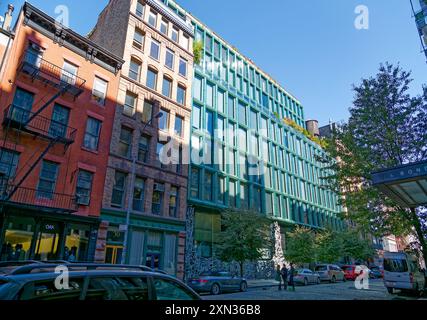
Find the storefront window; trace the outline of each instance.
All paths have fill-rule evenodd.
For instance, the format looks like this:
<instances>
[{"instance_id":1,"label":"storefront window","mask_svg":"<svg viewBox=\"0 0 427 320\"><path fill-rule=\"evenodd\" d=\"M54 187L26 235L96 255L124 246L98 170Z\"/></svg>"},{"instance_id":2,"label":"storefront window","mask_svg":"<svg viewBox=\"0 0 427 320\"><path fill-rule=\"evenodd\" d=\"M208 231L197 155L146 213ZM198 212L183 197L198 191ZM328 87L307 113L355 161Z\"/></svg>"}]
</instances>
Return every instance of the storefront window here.
<instances>
[{"instance_id":1,"label":"storefront window","mask_svg":"<svg viewBox=\"0 0 427 320\"><path fill-rule=\"evenodd\" d=\"M13 218L6 225L5 237L1 249L1 254L0 261L17 261L28 260L30 257L30 250L34 232L35 221L31 218Z\"/></svg>"},{"instance_id":2,"label":"storefront window","mask_svg":"<svg viewBox=\"0 0 427 320\"><path fill-rule=\"evenodd\" d=\"M66 234L64 252L64 260L71 262L82 261L87 261L88 247L90 231L90 228L88 227L77 225L70 225L67 230Z\"/></svg>"},{"instance_id":3,"label":"storefront window","mask_svg":"<svg viewBox=\"0 0 427 320\"><path fill-rule=\"evenodd\" d=\"M40 224L40 230L37 236L36 241L35 259L42 261L55 260L57 259L59 238L59 227L56 223L45 222Z\"/></svg>"}]
</instances>

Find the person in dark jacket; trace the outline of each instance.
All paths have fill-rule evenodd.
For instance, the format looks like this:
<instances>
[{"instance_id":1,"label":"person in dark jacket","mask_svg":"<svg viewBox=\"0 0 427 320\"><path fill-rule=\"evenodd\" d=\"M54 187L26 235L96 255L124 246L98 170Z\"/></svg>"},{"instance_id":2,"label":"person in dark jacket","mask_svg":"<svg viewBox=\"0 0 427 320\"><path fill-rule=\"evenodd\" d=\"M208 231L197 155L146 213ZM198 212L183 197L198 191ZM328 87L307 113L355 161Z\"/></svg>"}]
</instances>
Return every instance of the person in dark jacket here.
<instances>
[{"instance_id":1,"label":"person in dark jacket","mask_svg":"<svg viewBox=\"0 0 427 320\"><path fill-rule=\"evenodd\" d=\"M278 289L279 291L282 290L282 283L281 270L280 265L277 265L276 269L276 273L275 280L279 282L279 286Z\"/></svg>"},{"instance_id":2,"label":"person in dark jacket","mask_svg":"<svg viewBox=\"0 0 427 320\"><path fill-rule=\"evenodd\" d=\"M285 264L284 264L281 270L281 274L283 282L283 286L284 290L287 290L288 284L288 270Z\"/></svg>"},{"instance_id":3,"label":"person in dark jacket","mask_svg":"<svg viewBox=\"0 0 427 320\"><path fill-rule=\"evenodd\" d=\"M294 281L295 269L293 264L291 262L290 267L289 274L290 272L289 279L289 287L291 287L292 289L290 290L295 291L295 285Z\"/></svg>"}]
</instances>

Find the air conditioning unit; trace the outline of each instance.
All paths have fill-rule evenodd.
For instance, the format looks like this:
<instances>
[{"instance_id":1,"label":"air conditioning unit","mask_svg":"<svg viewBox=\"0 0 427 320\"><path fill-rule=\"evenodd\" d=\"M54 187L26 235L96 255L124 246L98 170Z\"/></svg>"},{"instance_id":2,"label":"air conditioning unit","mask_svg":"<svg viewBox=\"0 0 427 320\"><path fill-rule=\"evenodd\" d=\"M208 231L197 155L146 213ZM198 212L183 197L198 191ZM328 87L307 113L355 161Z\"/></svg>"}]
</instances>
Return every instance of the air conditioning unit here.
<instances>
[{"instance_id":1,"label":"air conditioning unit","mask_svg":"<svg viewBox=\"0 0 427 320\"><path fill-rule=\"evenodd\" d=\"M163 184L155 183L154 186L154 191L163 192L165 191L165 188Z\"/></svg>"}]
</instances>

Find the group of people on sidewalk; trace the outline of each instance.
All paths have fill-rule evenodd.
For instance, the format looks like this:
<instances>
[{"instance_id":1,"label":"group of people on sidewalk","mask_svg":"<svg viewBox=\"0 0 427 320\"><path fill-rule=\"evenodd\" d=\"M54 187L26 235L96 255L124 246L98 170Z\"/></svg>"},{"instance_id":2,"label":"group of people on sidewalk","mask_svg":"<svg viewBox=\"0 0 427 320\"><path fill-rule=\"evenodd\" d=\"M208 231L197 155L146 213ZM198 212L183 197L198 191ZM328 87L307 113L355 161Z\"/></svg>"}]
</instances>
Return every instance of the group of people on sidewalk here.
<instances>
[{"instance_id":1,"label":"group of people on sidewalk","mask_svg":"<svg viewBox=\"0 0 427 320\"><path fill-rule=\"evenodd\" d=\"M279 283L279 285L278 290L282 290L282 283L283 285L283 290L288 290L288 286L290 291L295 291L295 284L294 280L295 270L294 266L291 262L289 271L285 264L284 263L282 267L279 265L277 265L276 272L276 279Z\"/></svg>"}]
</instances>

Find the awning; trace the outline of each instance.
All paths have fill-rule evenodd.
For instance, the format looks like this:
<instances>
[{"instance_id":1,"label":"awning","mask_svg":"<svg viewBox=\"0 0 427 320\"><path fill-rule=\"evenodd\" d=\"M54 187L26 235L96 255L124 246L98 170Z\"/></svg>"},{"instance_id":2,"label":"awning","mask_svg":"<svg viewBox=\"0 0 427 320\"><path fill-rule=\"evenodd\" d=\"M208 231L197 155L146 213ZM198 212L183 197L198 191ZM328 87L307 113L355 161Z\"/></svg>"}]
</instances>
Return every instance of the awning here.
<instances>
[{"instance_id":1,"label":"awning","mask_svg":"<svg viewBox=\"0 0 427 320\"><path fill-rule=\"evenodd\" d=\"M427 161L424 161L388 169L373 173L372 176L373 185L401 205L407 208L414 208L427 205Z\"/></svg>"}]
</instances>

